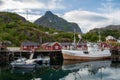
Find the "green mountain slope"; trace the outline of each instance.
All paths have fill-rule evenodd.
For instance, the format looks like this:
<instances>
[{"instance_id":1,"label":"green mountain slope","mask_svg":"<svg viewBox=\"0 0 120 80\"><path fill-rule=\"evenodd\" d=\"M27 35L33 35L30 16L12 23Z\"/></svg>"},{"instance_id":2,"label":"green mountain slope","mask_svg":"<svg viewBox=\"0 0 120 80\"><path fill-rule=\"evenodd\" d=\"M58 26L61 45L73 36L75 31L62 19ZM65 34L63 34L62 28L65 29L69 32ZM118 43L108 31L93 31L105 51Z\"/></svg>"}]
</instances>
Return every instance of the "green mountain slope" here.
<instances>
[{"instance_id":1,"label":"green mountain slope","mask_svg":"<svg viewBox=\"0 0 120 80\"><path fill-rule=\"evenodd\" d=\"M105 41L105 38L110 35L116 38L117 39L119 39L120 37L120 25L110 25L108 26L107 26L103 28L96 28L91 30L87 33L83 35L84 39L88 40L89 41L94 41L92 42L97 41L98 41L99 37L99 31L101 36L102 41Z\"/></svg>"},{"instance_id":2,"label":"green mountain slope","mask_svg":"<svg viewBox=\"0 0 120 80\"><path fill-rule=\"evenodd\" d=\"M42 26L39 26L33 23L26 21L25 18L24 18L19 15L15 13L1 12L0 13L0 41L7 41L12 43L11 47L12 46L20 46L21 42L26 41L32 41L42 43L50 41L61 41L59 42L66 41L72 41L73 33L68 33L61 31L56 30L51 28L47 28Z\"/></svg>"},{"instance_id":3,"label":"green mountain slope","mask_svg":"<svg viewBox=\"0 0 120 80\"><path fill-rule=\"evenodd\" d=\"M51 38L52 39L47 39L51 36L45 34L43 31L46 30L41 26L42 27L37 26L34 24L27 21L22 17L17 14L13 13L0 12L0 41L10 41L12 43L13 47L14 45L17 46L21 44L21 42L26 41L31 41L40 42L41 38L43 38L45 42L45 40L48 40L46 39L51 40L53 39Z\"/></svg>"},{"instance_id":4,"label":"green mountain slope","mask_svg":"<svg viewBox=\"0 0 120 80\"><path fill-rule=\"evenodd\" d=\"M75 28L77 33L78 32L81 33L81 29L79 27L76 23L72 23L68 22L62 18L58 17L58 16L53 14L52 12L48 11L47 11L44 16L43 16L35 21L34 23L40 25L47 27L52 28L59 30L60 30L68 32L73 32L74 30Z\"/></svg>"}]
</instances>

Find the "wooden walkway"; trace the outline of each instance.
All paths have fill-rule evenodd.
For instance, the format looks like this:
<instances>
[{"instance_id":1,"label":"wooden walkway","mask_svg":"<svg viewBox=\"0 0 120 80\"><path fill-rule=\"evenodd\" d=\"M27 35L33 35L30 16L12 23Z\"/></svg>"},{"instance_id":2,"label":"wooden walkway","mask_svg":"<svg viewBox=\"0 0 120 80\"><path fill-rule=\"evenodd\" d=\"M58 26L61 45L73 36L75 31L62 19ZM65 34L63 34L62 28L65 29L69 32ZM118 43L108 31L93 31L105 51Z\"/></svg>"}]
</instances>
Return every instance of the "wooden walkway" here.
<instances>
[{"instance_id":1,"label":"wooden walkway","mask_svg":"<svg viewBox=\"0 0 120 80\"><path fill-rule=\"evenodd\" d=\"M29 58L29 57L31 53L32 52L33 53L32 51L28 51L18 50L16 51L0 51L0 63L10 62L11 61L18 59L20 57L24 57ZM34 56L33 58L37 58L35 57L40 56L45 57L46 56L50 57L51 62L54 63L58 62L62 62L63 58L62 54L60 50L40 50L38 51L34 51Z\"/></svg>"},{"instance_id":2,"label":"wooden walkway","mask_svg":"<svg viewBox=\"0 0 120 80\"><path fill-rule=\"evenodd\" d=\"M3 63L12 61L18 58L19 57L24 57L29 58L30 54L32 51L16 50L18 51L0 51L0 63ZM49 56L51 60L51 62L55 63L58 62L62 62L63 61L63 57L61 51L59 50L41 50L37 51L34 51L34 55L35 53L34 58L36 58L38 56L44 56L42 57ZM120 62L120 49L114 49L116 50L111 50L111 54L112 52L111 57L111 61L116 62Z\"/></svg>"},{"instance_id":3,"label":"wooden walkway","mask_svg":"<svg viewBox=\"0 0 120 80\"><path fill-rule=\"evenodd\" d=\"M120 49L115 49L117 50L111 50L112 54L111 55L111 60L114 62L120 62Z\"/></svg>"}]
</instances>

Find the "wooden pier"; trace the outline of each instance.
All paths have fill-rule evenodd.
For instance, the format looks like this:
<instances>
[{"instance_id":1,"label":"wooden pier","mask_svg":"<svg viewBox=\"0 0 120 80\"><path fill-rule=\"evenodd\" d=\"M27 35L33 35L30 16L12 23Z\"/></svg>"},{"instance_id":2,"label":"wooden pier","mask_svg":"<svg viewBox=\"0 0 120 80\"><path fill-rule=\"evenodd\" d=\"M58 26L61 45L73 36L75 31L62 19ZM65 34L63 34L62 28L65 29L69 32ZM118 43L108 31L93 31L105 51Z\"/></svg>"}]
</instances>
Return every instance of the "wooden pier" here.
<instances>
[{"instance_id":1,"label":"wooden pier","mask_svg":"<svg viewBox=\"0 0 120 80\"><path fill-rule=\"evenodd\" d=\"M111 54L112 52L111 57L112 62L120 62L120 49L113 49L115 50L111 50Z\"/></svg>"},{"instance_id":2,"label":"wooden pier","mask_svg":"<svg viewBox=\"0 0 120 80\"><path fill-rule=\"evenodd\" d=\"M32 51L25 51L21 50L17 51L10 51L4 50L6 51L0 51L0 64L3 63L10 62L19 58L20 57L30 58L29 57L32 52L33 53ZM50 57L50 60L51 64L62 64L63 60L62 54L60 50L40 50L38 51L34 51L34 54L33 58L36 58L37 56L46 57L46 56Z\"/></svg>"},{"instance_id":3,"label":"wooden pier","mask_svg":"<svg viewBox=\"0 0 120 80\"><path fill-rule=\"evenodd\" d=\"M1 50L0 53L0 64L3 63L8 63L19 58L20 57L22 57L29 58L29 57L31 53L31 51L17 50L19 51L13 51L3 50L5 51ZM62 64L63 60L63 58L62 54L60 50L40 50L38 51L34 51L34 55L35 54L33 58L36 58L37 56L46 57L46 56L50 57L50 60L51 64ZM112 52L111 57L111 61L114 62L120 62L120 49L113 49L112 51L111 49L111 54Z\"/></svg>"}]
</instances>

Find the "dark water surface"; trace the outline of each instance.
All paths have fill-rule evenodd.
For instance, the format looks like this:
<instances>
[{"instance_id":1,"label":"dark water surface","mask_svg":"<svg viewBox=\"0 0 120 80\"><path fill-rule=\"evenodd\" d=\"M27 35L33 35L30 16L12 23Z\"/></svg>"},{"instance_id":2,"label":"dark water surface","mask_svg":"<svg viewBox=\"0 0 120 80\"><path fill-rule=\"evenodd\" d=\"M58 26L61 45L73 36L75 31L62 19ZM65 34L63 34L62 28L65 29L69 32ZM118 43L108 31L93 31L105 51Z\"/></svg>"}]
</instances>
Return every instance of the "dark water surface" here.
<instances>
[{"instance_id":1,"label":"dark water surface","mask_svg":"<svg viewBox=\"0 0 120 80\"><path fill-rule=\"evenodd\" d=\"M9 67L11 66L5 65L3 67L3 64L0 68L0 80L120 80L120 63L118 62L113 62L109 61L105 60L107 61L99 61L83 62L77 62L65 61L64 60L63 65L43 65L36 69L15 69Z\"/></svg>"}]
</instances>

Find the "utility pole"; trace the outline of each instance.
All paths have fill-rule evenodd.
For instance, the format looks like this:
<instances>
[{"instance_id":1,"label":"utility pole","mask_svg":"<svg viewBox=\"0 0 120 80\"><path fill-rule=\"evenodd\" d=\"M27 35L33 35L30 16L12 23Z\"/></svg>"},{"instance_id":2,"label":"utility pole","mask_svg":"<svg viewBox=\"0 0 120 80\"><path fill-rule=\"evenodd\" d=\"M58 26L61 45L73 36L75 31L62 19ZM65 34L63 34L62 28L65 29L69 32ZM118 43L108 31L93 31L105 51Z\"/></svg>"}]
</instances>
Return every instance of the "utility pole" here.
<instances>
[{"instance_id":1,"label":"utility pole","mask_svg":"<svg viewBox=\"0 0 120 80\"><path fill-rule=\"evenodd\" d=\"M28 10L27 8L26 14L26 18L28 21Z\"/></svg>"},{"instance_id":2,"label":"utility pole","mask_svg":"<svg viewBox=\"0 0 120 80\"><path fill-rule=\"evenodd\" d=\"M101 42L101 35L99 31L99 42Z\"/></svg>"}]
</instances>

